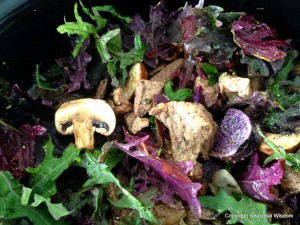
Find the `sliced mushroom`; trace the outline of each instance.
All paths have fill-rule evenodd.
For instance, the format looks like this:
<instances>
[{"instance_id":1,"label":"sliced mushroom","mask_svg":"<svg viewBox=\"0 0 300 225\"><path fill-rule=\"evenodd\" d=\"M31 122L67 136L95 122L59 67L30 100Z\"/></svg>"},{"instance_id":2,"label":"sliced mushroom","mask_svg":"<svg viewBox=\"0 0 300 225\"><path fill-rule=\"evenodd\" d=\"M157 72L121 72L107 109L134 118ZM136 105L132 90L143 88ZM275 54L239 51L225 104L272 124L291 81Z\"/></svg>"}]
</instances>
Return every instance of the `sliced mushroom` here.
<instances>
[{"instance_id":1,"label":"sliced mushroom","mask_svg":"<svg viewBox=\"0 0 300 225\"><path fill-rule=\"evenodd\" d=\"M264 134L266 137L268 139L278 146L281 146L287 152L294 152L300 144L300 133L294 134L280 134L268 133L264 133ZM273 150L264 142L263 141L260 145L260 151L265 153L269 155L271 155L273 154Z\"/></svg>"},{"instance_id":2,"label":"sliced mushroom","mask_svg":"<svg viewBox=\"0 0 300 225\"><path fill-rule=\"evenodd\" d=\"M75 144L77 148L94 149L94 132L107 136L111 134L115 128L116 122L116 118L114 113L111 107L103 100L97 99L85 98L63 103L55 113L55 125L58 132L64 135L70 135L74 133L75 139Z\"/></svg>"},{"instance_id":3,"label":"sliced mushroom","mask_svg":"<svg viewBox=\"0 0 300 225\"><path fill-rule=\"evenodd\" d=\"M122 88L124 93L125 98L128 100L130 100L134 94L137 84L143 79L147 79L147 72L146 68L143 63L135 63L130 69L128 74L128 78L125 84Z\"/></svg>"}]
</instances>

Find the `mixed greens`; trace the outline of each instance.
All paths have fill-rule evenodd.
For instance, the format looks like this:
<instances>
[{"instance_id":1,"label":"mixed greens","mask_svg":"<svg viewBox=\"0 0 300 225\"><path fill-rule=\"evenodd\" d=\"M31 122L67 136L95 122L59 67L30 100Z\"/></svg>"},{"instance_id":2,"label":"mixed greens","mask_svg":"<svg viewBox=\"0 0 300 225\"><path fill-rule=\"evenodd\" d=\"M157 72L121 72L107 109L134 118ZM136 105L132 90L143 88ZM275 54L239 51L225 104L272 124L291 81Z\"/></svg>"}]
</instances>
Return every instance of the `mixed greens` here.
<instances>
[{"instance_id":1,"label":"mixed greens","mask_svg":"<svg viewBox=\"0 0 300 225\"><path fill-rule=\"evenodd\" d=\"M10 85L0 77L0 224L84 224L181 224L298 224L300 215L298 206L300 187L300 144L299 125L300 95L299 91L300 77L298 51L293 46L293 40L283 40L277 37L276 31L266 24L256 20L254 15L232 12L224 12L223 8L214 5L204 6L203 0L194 6L187 3L177 10L167 10L163 0L150 8L148 22L138 14L132 17L122 15L109 5L88 8L79 0L74 7L75 22L70 22L65 17L65 23L57 27L57 32L70 36L71 55L57 59L48 70L42 70L37 64L32 86L27 90L23 90L16 84ZM88 98L100 98L106 101L114 111L116 119L116 129L108 136L95 135L95 149L89 150L76 147L72 136L64 136L57 132L54 119L55 112L65 102ZM90 120L93 126L100 129L108 126L106 121ZM72 124L60 124L66 131Z\"/></svg>"}]
</instances>

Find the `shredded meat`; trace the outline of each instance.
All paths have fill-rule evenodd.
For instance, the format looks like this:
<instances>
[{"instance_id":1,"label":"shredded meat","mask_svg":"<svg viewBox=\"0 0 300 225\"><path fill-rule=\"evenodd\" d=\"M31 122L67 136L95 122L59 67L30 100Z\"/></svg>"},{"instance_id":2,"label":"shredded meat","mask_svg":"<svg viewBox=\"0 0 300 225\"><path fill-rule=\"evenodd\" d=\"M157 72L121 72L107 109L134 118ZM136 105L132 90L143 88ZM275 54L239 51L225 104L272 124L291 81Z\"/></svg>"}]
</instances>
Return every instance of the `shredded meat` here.
<instances>
[{"instance_id":1,"label":"shredded meat","mask_svg":"<svg viewBox=\"0 0 300 225\"><path fill-rule=\"evenodd\" d=\"M160 82L156 81L145 80L141 80L136 87L135 91L134 106L134 112L136 117L145 115L151 108L153 104L153 99L155 95L161 93L163 89L164 84Z\"/></svg>"},{"instance_id":2,"label":"shredded meat","mask_svg":"<svg viewBox=\"0 0 300 225\"><path fill-rule=\"evenodd\" d=\"M125 122L129 130L130 131L134 134L135 134L140 131L144 128L148 127L149 125L149 120L148 118L136 117L134 113L132 112L131 112L125 115Z\"/></svg>"},{"instance_id":3,"label":"shredded meat","mask_svg":"<svg viewBox=\"0 0 300 225\"><path fill-rule=\"evenodd\" d=\"M179 58L177 59L176 59L170 63L154 76L150 79L153 81L158 81L164 83L171 79L172 74L177 71L182 67L184 63L184 59L180 58Z\"/></svg>"},{"instance_id":4,"label":"shredded meat","mask_svg":"<svg viewBox=\"0 0 300 225\"><path fill-rule=\"evenodd\" d=\"M169 130L171 142L171 150L173 159L175 162L182 161L192 161L195 165L199 154L205 159L209 159L209 152L212 146L218 126L214 121L211 114L206 109L203 105L197 103L172 101L167 103L161 103L152 108L149 112L150 115L155 115L157 119L164 123L164 124Z\"/></svg>"}]
</instances>

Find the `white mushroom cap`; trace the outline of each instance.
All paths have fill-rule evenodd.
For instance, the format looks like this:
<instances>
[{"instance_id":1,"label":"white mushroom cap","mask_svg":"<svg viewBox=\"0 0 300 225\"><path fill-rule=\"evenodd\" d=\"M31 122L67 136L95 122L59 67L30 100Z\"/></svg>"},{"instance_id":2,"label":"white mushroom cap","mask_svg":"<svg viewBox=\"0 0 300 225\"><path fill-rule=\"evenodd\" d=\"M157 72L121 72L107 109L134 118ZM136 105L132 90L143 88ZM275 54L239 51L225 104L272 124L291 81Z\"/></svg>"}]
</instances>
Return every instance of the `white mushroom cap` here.
<instances>
[{"instance_id":1,"label":"white mushroom cap","mask_svg":"<svg viewBox=\"0 0 300 225\"><path fill-rule=\"evenodd\" d=\"M58 132L64 135L69 135L74 133L75 139L75 144L77 148L94 149L94 132L96 132L106 136L110 135L114 131L116 124L116 118L114 113L112 109L104 100L88 98L85 98L63 103L55 113L55 125Z\"/></svg>"}]
</instances>

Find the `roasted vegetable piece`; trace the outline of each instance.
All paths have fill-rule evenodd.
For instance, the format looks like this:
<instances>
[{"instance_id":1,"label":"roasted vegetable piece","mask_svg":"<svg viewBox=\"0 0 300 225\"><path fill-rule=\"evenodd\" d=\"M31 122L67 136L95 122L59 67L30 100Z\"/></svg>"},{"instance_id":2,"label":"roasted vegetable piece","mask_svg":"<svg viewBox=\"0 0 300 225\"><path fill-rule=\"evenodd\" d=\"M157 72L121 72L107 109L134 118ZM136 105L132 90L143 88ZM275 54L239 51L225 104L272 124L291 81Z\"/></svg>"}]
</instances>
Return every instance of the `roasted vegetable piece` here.
<instances>
[{"instance_id":1,"label":"roasted vegetable piece","mask_svg":"<svg viewBox=\"0 0 300 225\"><path fill-rule=\"evenodd\" d=\"M296 149L300 144L300 133L294 134L280 134L268 133L264 133L264 134L266 137L268 139L278 146L281 146L286 152L291 153L289 152L294 152ZM264 142L261 142L259 150L269 155L271 155L275 152Z\"/></svg>"},{"instance_id":2,"label":"roasted vegetable piece","mask_svg":"<svg viewBox=\"0 0 300 225\"><path fill-rule=\"evenodd\" d=\"M215 142L210 155L217 158L223 159L227 157L232 156L237 152L239 148L250 136L252 128L251 122L248 116L242 111L237 109L232 108L227 111L225 116L222 121L215 139Z\"/></svg>"},{"instance_id":3,"label":"roasted vegetable piece","mask_svg":"<svg viewBox=\"0 0 300 225\"><path fill-rule=\"evenodd\" d=\"M67 102L61 105L55 114L55 125L58 132L64 135L69 135L74 133L75 139L75 144L77 148L94 149L94 132L107 136L111 134L115 128L116 122L116 118L114 113L111 107L104 101L99 99L95 99L85 98Z\"/></svg>"},{"instance_id":4,"label":"roasted vegetable piece","mask_svg":"<svg viewBox=\"0 0 300 225\"><path fill-rule=\"evenodd\" d=\"M147 79L147 72L146 68L143 63L135 63L130 69L128 74L128 78L126 82L122 88L126 99L129 100L131 99L134 94L135 89L138 83L143 79Z\"/></svg>"}]
</instances>

